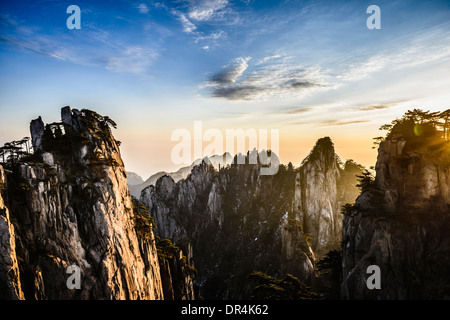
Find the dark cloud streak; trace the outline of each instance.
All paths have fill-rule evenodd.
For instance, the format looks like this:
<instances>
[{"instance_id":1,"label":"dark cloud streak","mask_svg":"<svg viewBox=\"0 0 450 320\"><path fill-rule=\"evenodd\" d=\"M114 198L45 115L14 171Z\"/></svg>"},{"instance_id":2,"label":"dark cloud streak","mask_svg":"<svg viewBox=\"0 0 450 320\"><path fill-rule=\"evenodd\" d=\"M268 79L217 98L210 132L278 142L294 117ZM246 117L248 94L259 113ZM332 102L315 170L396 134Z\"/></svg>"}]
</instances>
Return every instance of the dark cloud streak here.
<instances>
[{"instance_id":1,"label":"dark cloud streak","mask_svg":"<svg viewBox=\"0 0 450 320\"><path fill-rule=\"evenodd\" d=\"M358 110L363 111L369 111L376 110L387 109L391 107L392 105L392 104L390 105L374 105L359 107Z\"/></svg>"},{"instance_id":2,"label":"dark cloud streak","mask_svg":"<svg viewBox=\"0 0 450 320\"><path fill-rule=\"evenodd\" d=\"M284 111L285 114L300 114L308 112L312 110L314 108L308 107L303 108L291 109Z\"/></svg>"},{"instance_id":3,"label":"dark cloud streak","mask_svg":"<svg viewBox=\"0 0 450 320\"><path fill-rule=\"evenodd\" d=\"M238 85L234 86L220 86L213 89L212 95L215 97L220 97L225 98L229 100L251 100L252 97L257 94L264 91L264 88L259 88L255 86L243 86Z\"/></svg>"},{"instance_id":4,"label":"dark cloud streak","mask_svg":"<svg viewBox=\"0 0 450 320\"><path fill-rule=\"evenodd\" d=\"M335 119L333 120L327 120L319 122L317 123L320 124L323 126L337 126L354 124L365 123L370 122L370 120L354 120L344 121Z\"/></svg>"}]
</instances>

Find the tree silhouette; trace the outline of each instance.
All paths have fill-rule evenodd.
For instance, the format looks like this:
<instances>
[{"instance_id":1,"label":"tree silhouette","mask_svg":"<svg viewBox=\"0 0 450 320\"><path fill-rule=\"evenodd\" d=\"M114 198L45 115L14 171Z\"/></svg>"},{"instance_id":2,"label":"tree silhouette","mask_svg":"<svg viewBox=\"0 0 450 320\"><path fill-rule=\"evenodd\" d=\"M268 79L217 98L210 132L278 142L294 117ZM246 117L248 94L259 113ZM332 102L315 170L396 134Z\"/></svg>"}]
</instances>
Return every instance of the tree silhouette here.
<instances>
[{"instance_id":1,"label":"tree silhouette","mask_svg":"<svg viewBox=\"0 0 450 320\"><path fill-rule=\"evenodd\" d=\"M370 190L374 188L374 178L371 172L366 169L361 173L363 174L355 176L357 177L359 182L356 186L361 189L361 193L363 193Z\"/></svg>"},{"instance_id":2,"label":"tree silhouette","mask_svg":"<svg viewBox=\"0 0 450 320\"><path fill-rule=\"evenodd\" d=\"M24 145L25 145L26 153L27 154L31 153L29 151L29 145L30 137L24 137L23 139L22 137L21 144Z\"/></svg>"},{"instance_id":3,"label":"tree silhouette","mask_svg":"<svg viewBox=\"0 0 450 320\"><path fill-rule=\"evenodd\" d=\"M3 147L0 147L0 156L2 156L2 163L5 163L5 156L6 150L5 146L1 146Z\"/></svg>"},{"instance_id":4,"label":"tree silhouette","mask_svg":"<svg viewBox=\"0 0 450 320\"><path fill-rule=\"evenodd\" d=\"M433 138L438 135L442 137L445 140L449 140L449 126L450 108L442 112L436 112L424 111L420 109L415 109L409 110L399 119L398 118L394 120L389 124L382 125L379 129L388 131L386 137L390 138L397 134L399 134L406 138L413 138L421 136L428 138ZM381 137L374 137L375 143L382 141Z\"/></svg>"},{"instance_id":5,"label":"tree silhouette","mask_svg":"<svg viewBox=\"0 0 450 320\"><path fill-rule=\"evenodd\" d=\"M117 125L112 119L111 120L109 116L103 116L102 118L102 122L106 124L115 129L117 129Z\"/></svg>"},{"instance_id":6,"label":"tree silhouette","mask_svg":"<svg viewBox=\"0 0 450 320\"><path fill-rule=\"evenodd\" d=\"M448 109L444 111L438 116L443 120L443 123L441 125L443 129L443 137L445 140L449 140L450 138L449 130L450 128L450 120L449 122L450 114L450 109Z\"/></svg>"},{"instance_id":7,"label":"tree silhouette","mask_svg":"<svg viewBox=\"0 0 450 320\"><path fill-rule=\"evenodd\" d=\"M378 146L379 146L382 141L384 141L384 137L380 136L378 137L373 138L374 142L372 143L375 145L371 148L374 149Z\"/></svg>"},{"instance_id":8,"label":"tree silhouette","mask_svg":"<svg viewBox=\"0 0 450 320\"><path fill-rule=\"evenodd\" d=\"M292 163L293 162L289 162L287 166L287 171L289 172L293 172L294 171L294 167Z\"/></svg>"},{"instance_id":9,"label":"tree silhouette","mask_svg":"<svg viewBox=\"0 0 450 320\"><path fill-rule=\"evenodd\" d=\"M254 272L249 275L248 279L255 284L251 295L250 299L255 300L308 300L319 299L319 296L308 286L302 282L296 277L288 273L283 279L278 279L259 271L258 272Z\"/></svg>"},{"instance_id":10,"label":"tree silhouette","mask_svg":"<svg viewBox=\"0 0 450 320\"><path fill-rule=\"evenodd\" d=\"M340 289L342 273L342 252L337 250L331 250L321 259L317 263L317 270L319 270L320 274L328 280L329 284L324 286L326 297L328 299L340 299Z\"/></svg>"},{"instance_id":11,"label":"tree silhouette","mask_svg":"<svg viewBox=\"0 0 450 320\"><path fill-rule=\"evenodd\" d=\"M420 109L413 109L412 111L408 110L403 117L403 118L408 120L412 120L416 123L422 124L426 122L427 123L436 123L434 122L438 120L439 112L436 112L424 111Z\"/></svg>"},{"instance_id":12,"label":"tree silhouette","mask_svg":"<svg viewBox=\"0 0 450 320\"><path fill-rule=\"evenodd\" d=\"M2 158L2 163L7 164L14 164L21 158L29 154L29 149L28 142L30 139L29 137L25 137L21 140L6 142L0 149L0 155Z\"/></svg>"}]
</instances>

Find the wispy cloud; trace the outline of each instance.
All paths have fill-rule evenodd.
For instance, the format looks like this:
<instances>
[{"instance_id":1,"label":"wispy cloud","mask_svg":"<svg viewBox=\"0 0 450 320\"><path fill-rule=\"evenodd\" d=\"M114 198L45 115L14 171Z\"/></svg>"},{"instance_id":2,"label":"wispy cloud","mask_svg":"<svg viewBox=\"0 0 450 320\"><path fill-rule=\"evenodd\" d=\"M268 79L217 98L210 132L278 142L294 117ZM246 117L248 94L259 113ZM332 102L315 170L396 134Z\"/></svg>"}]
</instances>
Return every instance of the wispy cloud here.
<instances>
[{"instance_id":1,"label":"wispy cloud","mask_svg":"<svg viewBox=\"0 0 450 320\"><path fill-rule=\"evenodd\" d=\"M276 54L269 56L263 58L258 61L257 60L257 64L263 64L275 59L279 59L283 57L284 55L277 53Z\"/></svg>"},{"instance_id":2,"label":"wispy cloud","mask_svg":"<svg viewBox=\"0 0 450 320\"><path fill-rule=\"evenodd\" d=\"M28 41L9 36L4 35L0 35L0 43L15 46L19 48L27 50L61 60L65 61L69 60L67 54L66 56L67 51L63 49L58 49L53 46L51 46L49 41L41 37L36 37L32 40Z\"/></svg>"},{"instance_id":3,"label":"wispy cloud","mask_svg":"<svg viewBox=\"0 0 450 320\"><path fill-rule=\"evenodd\" d=\"M112 40L108 32L102 31L90 25L85 25L83 31L83 35L75 35L68 33L43 34L32 28L27 28L21 27L12 17L2 17L2 25L7 24L7 28L3 28L0 34L0 42L25 50L44 55L60 60L80 65L93 66L99 66L115 72L122 72L148 76L150 68L159 55L155 49L141 45L134 45Z\"/></svg>"},{"instance_id":4,"label":"wispy cloud","mask_svg":"<svg viewBox=\"0 0 450 320\"><path fill-rule=\"evenodd\" d=\"M225 38L227 34L222 30L218 30L217 32L213 32L207 35L198 35L195 40L196 43L199 43L200 41L209 40L216 40L220 39Z\"/></svg>"},{"instance_id":5,"label":"wispy cloud","mask_svg":"<svg viewBox=\"0 0 450 320\"><path fill-rule=\"evenodd\" d=\"M188 3L189 3L188 16L192 19L198 21L207 21L218 15L222 15L224 14L223 10L228 6L228 0L189 0Z\"/></svg>"},{"instance_id":6,"label":"wispy cloud","mask_svg":"<svg viewBox=\"0 0 450 320\"><path fill-rule=\"evenodd\" d=\"M140 13L145 14L149 12L149 10L148 6L144 3L140 3L137 7Z\"/></svg>"},{"instance_id":7,"label":"wispy cloud","mask_svg":"<svg viewBox=\"0 0 450 320\"><path fill-rule=\"evenodd\" d=\"M357 110L364 111L371 111L376 110L387 109L391 107L391 105L371 105L367 106L363 106L358 108Z\"/></svg>"},{"instance_id":8,"label":"wispy cloud","mask_svg":"<svg viewBox=\"0 0 450 320\"><path fill-rule=\"evenodd\" d=\"M200 45L205 50L210 50L216 47L219 43L219 41L225 39L227 35L227 33L219 28L210 32L200 31L205 24L210 27L211 23L220 25L221 24L228 24L232 21L236 21L236 13L230 8L228 0L185 0L173 3L172 2L170 9L167 5L157 3L156 7L165 9L173 15L182 25L182 31L193 36L195 43Z\"/></svg>"},{"instance_id":9,"label":"wispy cloud","mask_svg":"<svg viewBox=\"0 0 450 320\"><path fill-rule=\"evenodd\" d=\"M354 81L361 80L366 78L370 75L376 72L382 70L388 63L389 57L378 55L369 58L368 60L357 64L353 64L349 67L347 71L342 74L337 76L337 79L348 81Z\"/></svg>"},{"instance_id":10,"label":"wispy cloud","mask_svg":"<svg viewBox=\"0 0 450 320\"><path fill-rule=\"evenodd\" d=\"M326 126L339 126L364 123L370 122L370 120L344 120L334 119L332 120L327 120L318 122L319 125Z\"/></svg>"},{"instance_id":11,"label":"wispy cloud","mask_svg":"<svg viewBox=\"0 0 450 320\"><path fill-rule=\"evenodd\" d=\"M379 72L389 72L411 68L431 63L450 58L450 31L445 31L450 27L450 23L438 26L422 34L414 36L408 43L404 43L403 46L398 45L392 48L388 51L378 53L368 57L362 61L348 65L342 74L337 76L337 79L345 81L356 81L368 78Z\"/></svg>"},{"instance_id":12,"label":"wispy cloud","mask_svg":"<svg viewBox=\"0 0 450 320\"><path fill-rule=\"evenodd\" d=\"M326 89L327 85L324 76L318 68L308 68L296 65L292 66L287 64L278 62L268 63L271 59L262 59L265 63L263 66L259 60L249 72L249 57L236 58L233 63L225 68L225 70L217 72L208 79L203 87L212 87L212 97L220 97L229 100L254 100L265 99L271 97L280 97L297 95L301 93L305 93L311 90Z\"/></svg>"},{"instance_id":13,"label":"wispy cloud","mask_svg":"<svg viewBox=\"0 0 450 320\"><path fill-rule=\"evenodd\" d=\"M240 57L235 59L233 63L225 68L225 70L218 73L214 75L209 79L208 84L213 86L216 85L223 85L228 84L235 83L238 78L243 74L248 67L248 62L252 57Z\"/></svg>"},{"instance_id":14,"label":"wispy cloud","mask_svg":"<svg viewBox=\"0 0 450 320\"><path fill-rule=\"evenodd\" d=\"M373 81L380 83L380 77L383 73L395 76L402 77L407 73L413 72L416 67L427 67L442 61L448 62L450 58L450 32L445 30L450 27L450 23L445 23L425 32L411 35L410 39L402 41L389 49L379 50L374 53L367 51L359 57L346 58L336 57L338 63L330 63L326 61L317 61L314 66L302 65L297 62L293 62L294 58L280 51L268 56L235 64L234 67L229 67L223 71L218 71L207 79L206 86L210 87L210 96L232 100L263 100L272 97L285 98L299 98L309 94L333 90L338 93L349 89L353 82L360 81ZM392 106L390 104L382 103L378 105L368 104L352 110L366 111L386 109Z\"/></svg>"},{"instance_id":15,"label":"wispy cloud","mask_svg":"<svg viewBox=\"0 0 450 320\"><path fill-rule=\"evenodd\" d=\"M285 114L301 114L309 112L313 110L313 108L309 107L303 107L305 108L301 108L289 109L284 111Z\"/></svg>"},{"instance_id":16,"label":"wispy cloud","mask_svg":"<svg viewBox=\"0 0 450 320\"><path fill-rule=\"evenodd\" d=\"M219 30L206 35L204 35L199 33L195 38L195 43L203 45L202 48L206 50L209 50L219 45L219 42L227 37L227 33L223 30Z\"/></svg>"},{"instance_id":17,"label":"wispy cloud","mask_svg":"<svg viewBox=\"0 0 450 320\"><path fill-rule=\"evenodd\" d=\"M188 33L194 33L194 32L197 28L194 23L193 23L188 19L184 13L174 9L173 10L172 8L171 13L177 17L177 18L181 23L183 27L183 32Z\"/></svg>"},{"instance_id":18,"label":"wispy cloud","mask_svg":"<svg viewBox=\"0 0 450 320\"><path fill-rule=\"evenodd\" d=\"M150 67L158 56L158 53L151 49L139 46L129 46L131 47L126 47L121 50L115 55L107 58L105 65L106 69L118 72L126 72L143 75L146 74Z\"/></svg>"},{"instance_id":19,"label":"wispy cloud","mask_svg":"<svg viewBox=\"0 0 450 320\"><path fill-rule=\"evenodd\" d=\"M323 127L334 126L343 126L350 125L367 123L371 122L371 120L363 119L356 119L352 120L352 119L347 120L339 119L335 119L321 120L315 121L311 119L307 119L309 120L299 121L294 122L291 124L298 125L303 125Z\"/></svg>"}]
</instances>

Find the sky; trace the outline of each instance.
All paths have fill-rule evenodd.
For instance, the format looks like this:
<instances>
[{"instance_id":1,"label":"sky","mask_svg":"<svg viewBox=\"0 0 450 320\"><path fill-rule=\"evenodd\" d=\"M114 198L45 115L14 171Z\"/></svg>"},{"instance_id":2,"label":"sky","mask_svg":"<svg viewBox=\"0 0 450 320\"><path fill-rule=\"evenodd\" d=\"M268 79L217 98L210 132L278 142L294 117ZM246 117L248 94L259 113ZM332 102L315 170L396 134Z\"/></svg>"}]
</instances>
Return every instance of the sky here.
<instances>
[{"instance_id":1,"label":"sky","mask_svg":"<svg viewBox=\"0 0 450 320\"><path fill-rule=\"evenodd\" d=\"M78 109L86 108L111 117L119 125L113 135L122 142L121 153L127 170L136 172L144 178L160 170L173 171L181 166L173 161L172 151L178 142L172 140L172 134L180 129L188 130L194 140L194 121L201 121L203 133L210 128L225 135L226 130L279 130L279 157L282 163L291 162L298 167L319 138L329 135L341 160L352 159L368 167L375 164L377 152L372 148L373 138L384 134L378 128L414 108L434 111L450 109L450 1L363 1L236 0L110 1L61 0L31 1L0 0L0 144L29 135L29 122L41 115L46 124L60 120L60 108L68 105ZM68 29L67 22L73 12L66 13L70 4L80 7L80 29ZM380 8L380 29L369 29L366 24L374 12L366 10L372 4ZM200 135L204 147L209 143Z\"/></svg>"}]
</instances>

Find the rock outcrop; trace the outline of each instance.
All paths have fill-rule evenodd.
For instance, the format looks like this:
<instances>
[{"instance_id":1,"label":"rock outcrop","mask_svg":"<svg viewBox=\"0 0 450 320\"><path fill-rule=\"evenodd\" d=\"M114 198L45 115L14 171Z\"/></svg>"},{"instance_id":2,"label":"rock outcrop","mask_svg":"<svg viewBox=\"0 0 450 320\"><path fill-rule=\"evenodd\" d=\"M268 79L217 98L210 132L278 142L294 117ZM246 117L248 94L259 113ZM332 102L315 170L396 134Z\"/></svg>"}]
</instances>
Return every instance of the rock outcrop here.
<instances>
[{"instance_id":1,"label":"rock outcrop","mask_svg":"<svg viewBox=\"0 0 450 320\"><path fill-rule=\"evenodd\" d=\"M163 290L153 232L147 233L145 239L136 228L136 219L126 182L126 174L119 149L109 127L116 125L107 117L103 117L92 111L71 109L67 107L62 109L62 122L46 125L43 131L42 119L33 120L31 126L33 146L36 152L23 158L12 166L7 181L6 188L2 192L8 204L0 198L1 257L0 276L2 292L7 298L46 299L163 299ZM80 288L68 286L72 270L80 270ZM2 170L2 186L6 185Z\"/></svg>"},{"instance_id":2,"label":"rock outcrop","mask_svg":"<svg viewBox=\"0 0 450 320\"><path fill-rule=\"evenodd\" d=\"M379 147L376 167L376 178L374 182L366 181L362 194L358 197L354 206L347 208L343 223L343 270L342 297L347 299L450 299L450 275L448 271L450 266L450 201L449 193L450 187L450 158L448 142L438 137L429 141L420 137L410 138L397 134L391 134ZM381 289L368 289L366 282L368 277L367 268L371 265L376 265L380 268L381 282Z\"/></svg>"},{"instance_id":3,"label":"rock outcrop","mask_svg":"<svg viewBox=\"0 0 450 320\"><path fill-rule=\"evenodd\" d=\"M176 247L175 248L174 252L170 254L159 254L159 258L161 273L161 277L163 286L164 298L166 300L193 300L197 297L194 288L195 268L188 263L188 258L182 254L184 251Z\"/></svg>"},{"instance_id":4,"label":"rock outcrop","mask_svg":"<svg viewBox=\"0 0 450 320\"><path fill-rule=\"evenodd\" d=\"M33 150L37 151L41 150L42 139L44 132L44 124L41 117L40 116L36 119L31 121L30 126L30 134L31 132Z\"/></svg>"},{"instance_id":5,"label":"rock outcrop","mask_svg":"<svg viewBox=\"0 0 450 320\"><path fill-rule=\"evenodd\" d=\"M345 189L340 190L340 182L342 171L338 162L338 158L335 153L333 144L329 136L318 140L315 146L309 155L303 162L296 179L296 183L294 203L294 210L295 218L299 220L304 227L304 232L310 234L313 251L320 256L331 250L339 248L341 239L342 227L342 217L340 213L340 208L342 204L342 194L345 193ZM357 179L354 176L353 182Z\"/></svg>"}]
</instances>

